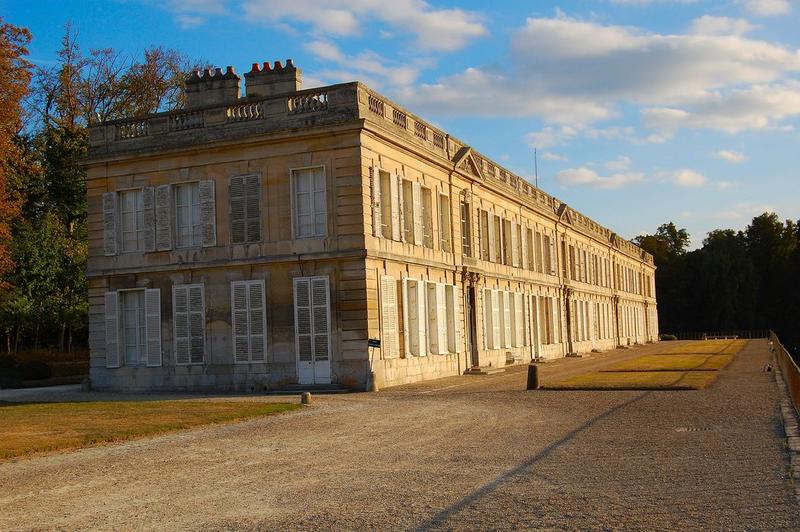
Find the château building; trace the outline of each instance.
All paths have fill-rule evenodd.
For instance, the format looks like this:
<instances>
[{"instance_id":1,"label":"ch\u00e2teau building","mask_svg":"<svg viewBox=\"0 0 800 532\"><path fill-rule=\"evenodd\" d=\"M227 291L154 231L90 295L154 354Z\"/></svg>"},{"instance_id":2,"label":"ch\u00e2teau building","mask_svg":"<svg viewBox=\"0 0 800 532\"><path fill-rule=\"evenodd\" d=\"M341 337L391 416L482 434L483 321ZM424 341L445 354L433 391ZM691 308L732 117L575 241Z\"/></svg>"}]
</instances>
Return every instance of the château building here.
<instances>
[{"instance_id":1,"label":"ch\u00e2teau building","mask_svg":"<svg viewBox=\"0 0 800 532\"><path fill-rule=\"evenodd\" d=\"M192 73L187 79L185 109L93 125L90 129L90 154L86 163L89 212L89 288L92 385L98 389L265 390L293 383L308 385L333 383L353 388L382 387L462 373L471 368L504 366L658 340L653 259L648 253L357 81L301 91L301 72L290 62L256 65L245 75L245 95L241 96L241 79L231 68ZM380 340L380 347L368 348L368 339Z\"/></svg>"}]
</instances>

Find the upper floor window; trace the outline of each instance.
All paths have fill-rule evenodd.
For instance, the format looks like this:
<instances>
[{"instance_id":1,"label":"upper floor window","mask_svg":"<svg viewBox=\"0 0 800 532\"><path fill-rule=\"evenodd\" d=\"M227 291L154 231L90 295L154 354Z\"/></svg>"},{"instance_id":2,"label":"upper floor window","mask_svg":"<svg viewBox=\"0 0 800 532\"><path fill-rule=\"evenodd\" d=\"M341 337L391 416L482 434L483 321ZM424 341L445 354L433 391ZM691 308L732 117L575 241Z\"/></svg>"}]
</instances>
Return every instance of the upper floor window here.
<instances>
[{"instance_id":1,"label":"upper floor window","mask_svg":"<svg viewBox=\"0 0 800 532\"><path fill-rule=\"evenodd\" d=\"M119 192L119 199L121 219L121 244L123 252L135 252L144 250L144 216L143 193L142 189L128 190Z\"/></svg>"},{"instance_id":2,"label":"upper floor window","mask_svg":"<svg viewBox=\"0 0 800 532\"><path fill-rule=\"evenodd\" d=\"M203 228L201 220L200 209L199 182L193 182L191 183L184 183L175 185L174 189L176 224L176 247L181 248L194 247L198 247L202 245L202 234Z\"/></svg>"},{"instance_id":3,"label":"upper floor window","mask_svg":"<svg viewBox=\"0 0 800 532\"><path fill-rule=\"evenodd\" d=\"M291 170L294 201L294 228L295 238L317 237L327 236L327 212L325 174L323 166Z\"/></svg>"},{"instance_id":4,"label":"upper floor window","mask_svg":"<svg viewBox=\"0 0 800 532\"><path fill-rule=\"evenodd\" d=\"M441 251L451 252L450 217L450 201L447 195L439 194L439 222L440 244Z\"/></svg>"},{"instance_id":5,"label":"upper floor window","mask_svg":"<svg viewBox=\"0 0 800 532\"><path fill-rule=\"evenodd\" d=\"M260 176L256 175L231 177L230 184L231 237L234 244L259 242L261 238L261 222L260 207L261 191Z\"/></svg>"},{"instance_id":6,"label":"upper floor window","mask_svg":"<svg viewBox=\"0 0 800 532\"><path fill-rule=\"evenodd\" d=\"M422 218L422 244L426 247L433 249L433 222L432 199L432 194L430 189L426 188L421 188Z\"/></svg>"},{"instance_id":7,"label":"upper floor window","mask_svg":"<svg viewBox=\"0 0 800 532\"><path fill-rule=\"evenodd\" d=\"M461 228L462 250L462 254L466 256L472 256L471 247L471 218L470 213L471 205L461 200L460 205Z\"/></svg>"}]
</instances>

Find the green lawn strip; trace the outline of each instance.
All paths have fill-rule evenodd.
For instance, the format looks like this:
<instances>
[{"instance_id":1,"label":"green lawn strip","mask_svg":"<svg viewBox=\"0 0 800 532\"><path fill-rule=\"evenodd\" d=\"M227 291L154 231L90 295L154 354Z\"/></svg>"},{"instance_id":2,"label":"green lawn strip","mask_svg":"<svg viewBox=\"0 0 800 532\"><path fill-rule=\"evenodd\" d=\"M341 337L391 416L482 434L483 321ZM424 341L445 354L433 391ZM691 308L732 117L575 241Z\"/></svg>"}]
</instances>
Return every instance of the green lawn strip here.
<instances>
[{"instance_id":1,"label":"green lawn strip","mask_svg":"<svg viewBox=\"0 0 800 532\"><path fill-rule=\"evenodd\" d=\"M231 401L172 401L83 402L57 403L0 403L0 460L42 452L80 448L99 443L120 441L211 424L224 423L287 412L299 408L299 404Z\"/></svg>"},{"instance_id":2,"label":"green lawn strip","mask_svg":"<svg viewBox=\"0 0 800 532\"><path fill-rule=\"evenodd\" d=\"M543 388L554 390L698 390L706 387L715 381L719 373L714 371L655 371L651 372L595 372L572 377L551 383L544 383Z\"/></svg>"},{"instance_id":3,"label":"green lawn strip","mask_svg":"<svg viewBox=\"0 0 800 532\"><path fill-rule=\"evenodd\" d=\"M729 364L733 357L729 355L698 355L694 354L684 355L665 355L658 354L654 355L647 355L615 364L601 371L606 372L618 372L683 371L714 371L722 369Z\"/></svg>"}]
</instances>

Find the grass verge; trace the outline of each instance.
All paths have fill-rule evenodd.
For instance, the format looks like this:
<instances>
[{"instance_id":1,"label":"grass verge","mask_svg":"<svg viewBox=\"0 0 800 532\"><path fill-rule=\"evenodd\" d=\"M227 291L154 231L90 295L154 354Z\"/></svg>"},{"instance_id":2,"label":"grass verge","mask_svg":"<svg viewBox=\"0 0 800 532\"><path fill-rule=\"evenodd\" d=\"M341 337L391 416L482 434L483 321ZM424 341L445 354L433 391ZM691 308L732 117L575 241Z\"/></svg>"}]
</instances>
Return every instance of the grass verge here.
<instances>
[{"instance_id":1,"label":"grass verge","mask_svg":"<svg viewBox=\"0 0 800 532\"><path fill-rule=\"evenodd\" d=\"M708 355L688 354L684 355L675 354L671 355L647 355L615 364L602 371L607 372L678 371L707 371L720 370L729 364L734 356L730 355Z\"/></svg>"},{"instance_id":2,"label":"grass verge","mask_svg":"<svg viewBox=\"0 0 800 532\"><path fill-rule=\"evenodd\" d=\"M663 354L686 354L731 355L735 354L743 348L746 344L748 340L706 340L702 341L692 341L685 344L667 348L663 352Z\"/></svg>"},{"instance_id":3,"label":"grass verge","mask_svg":"<svg viewBox=\"0 0 800 532\"><path fill-rule=\"evenodd\" d=\"M11 403L0 403L0 460L49 451L75 449L100 443L121 441L135 438L210 424L229 422L282 413L297 409L299 404L219 401L128 401L122 402Z\"/></svg>"},{"instance_id":4,"label":"grass verge","mask_svg":"<svg viewBox=\"0 0 800 532\"><path fill-rule=\"evenodd\" d=\"M557 390L698 390L706 387L715 381L719 373L715 371L627 371L623 372L595 372L572 377L551 383L546 383L542 388Z\"/></svg>"}]
</instances>

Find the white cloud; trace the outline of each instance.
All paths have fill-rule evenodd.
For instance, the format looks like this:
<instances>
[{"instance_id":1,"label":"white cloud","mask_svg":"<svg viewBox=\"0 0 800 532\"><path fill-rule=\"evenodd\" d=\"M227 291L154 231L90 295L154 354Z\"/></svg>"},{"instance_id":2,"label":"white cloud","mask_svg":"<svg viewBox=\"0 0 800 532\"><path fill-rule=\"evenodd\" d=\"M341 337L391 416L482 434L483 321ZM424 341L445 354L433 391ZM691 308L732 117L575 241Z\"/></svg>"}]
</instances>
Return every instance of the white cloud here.
<instances>
[{"instance_id":1,"label":"white cloud","mask_svg":"<svg viewBox=\"0 0 800 532\"><path fill-rule=\"evenodd\" d=\"M705 176L691 169L683 169L672 172L661 173L659 177L670 181L677 186L694 188L703 186L708 183L708 178Z\"/></svg>"},{"instance_id":2,"label":"white cloud","mask_svg":"<svg viewBox=\"0 0 800 532\"><path fill-rule=\"evenodd\" d=\"M632 160L626 156L619 156L618 158L604 163L605 168L611 171L620 171L628 169Z\"/></svg>"},{"instance_id":3,"label":"white cloud","mask_svg":"<svg viewBox=\"0 0 800 532\"><path fill-rule=\"evenodd\" d=\"M739 3L743 4L745 8L754 15L761 17L769 17L787 14L791 11L792 7L788 0L739 0Z\"/></svg>"},{"instance_id":4,"label":"white cloud","mask_svg":"<svg viewBox=\"0 0 800 532\"><path fill-rule=\"evenodd\" d=\"M743 35L755 29L755 26L745 19L737 19L707 15L705 15L693 20L690 29L691 33L703 35Z\"/></svg>"},{"instance_id":5,"label":"white cloud","mask_svg":"<svg viewBox=\"0 0 800 532\"><path fill-rule=\"evenodd\" d=\"M568 160L568 158L562 155L552 152L546 151L541 153L541 157L543 160L552 161L559 161L564 162Z\"/></svg>"},{"instance_id":6,"label":"white cloud","mask_svg":"<svg viewBox=\"0 0 800 532\"><path fill-rule=\"evenodd\" d=\"M617 117L620 104L649 107L648 122L660 129L653 138L645 137L639 141L661 142L671 135L658 121L683 125L682 115L698 115L697 128L705 119L704 104L712 114L707 126L728 130L774 122L791 114L777 106L762 107L762 113L755 116L733 105L720 110L719 116L714 115L712 102L760 87L788 87L787 78L800 70L800 53L796 50L738 34L746 28L742 22L710 20L698 24L707 31L714 25L727 27L726 34L667 34L649 33L636 28L606 25L559 16L552 18L528 18L523 28L513 32L508 61L469 69L397 94L405 103L423 111L491 116L537 116L550 123L577 127Z\"/></svg>"},{"instance_id":7,"label":"white cloud","mask_svg":"<svg viewBox=\"0 0 800 532\"><path fill-rule=\"evenodd\" d=\"M406 86L414 82L418 77L421 66L412 64L402 64L396 65L377 54L367 51L353 56L345 54L335 45L327 41L318 40L307 43L306 48L320 59L336 64L336 68L326 69L315 72L315 77L332 82L338 82L360 80L376 88L380 88L385 84L389 84L395 87Z\"/></svg>"},{"instance_id":8,"label":"white cloud","mask_svg":"<svg viewBox=\"0 0 800 532\"><path fill-rule=\"evenodd\" d=\"M620 187L644 180L644 175L640 173L616 173L609 176L601 176L591 169L586 167L580 167L563 170L557 173L555 177L556 181L567 186L586 186L611 189Z\"/></svg>"},{"instance_id":9,"label":"white cloud","mask_svg":"<svg viewBox=\"0 0 800 532\"><path fill-rule=\"evenodd\" d=\"M734 164L738 164L743 162L747 160L747 156L741 152L730 150L719 150L714 152L713 156L718 159Z\"/></svg>"}]
</instances>

